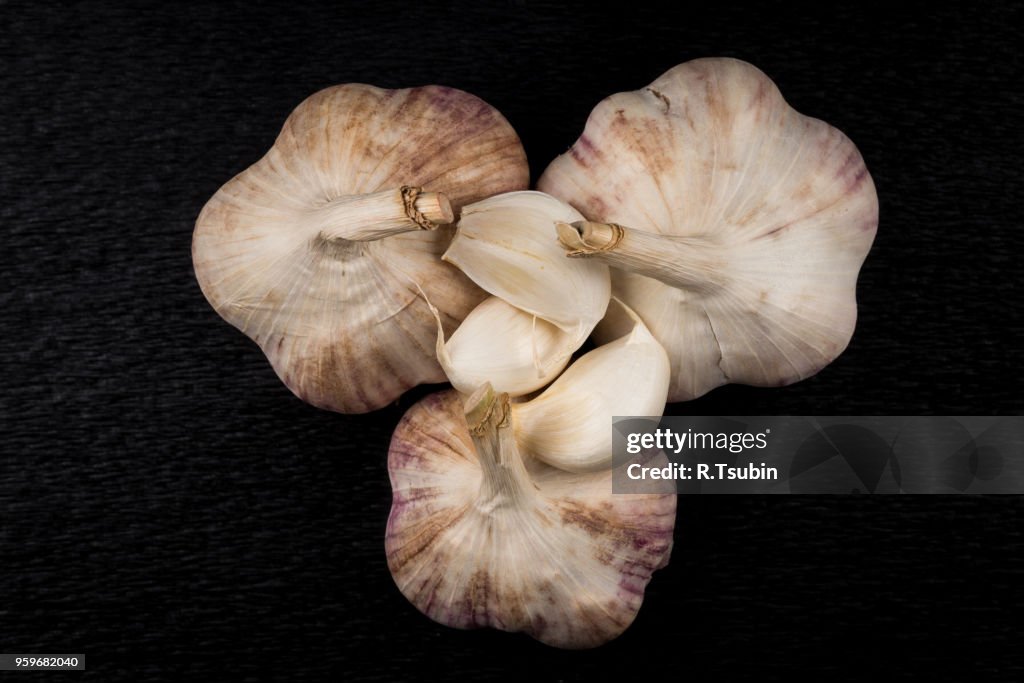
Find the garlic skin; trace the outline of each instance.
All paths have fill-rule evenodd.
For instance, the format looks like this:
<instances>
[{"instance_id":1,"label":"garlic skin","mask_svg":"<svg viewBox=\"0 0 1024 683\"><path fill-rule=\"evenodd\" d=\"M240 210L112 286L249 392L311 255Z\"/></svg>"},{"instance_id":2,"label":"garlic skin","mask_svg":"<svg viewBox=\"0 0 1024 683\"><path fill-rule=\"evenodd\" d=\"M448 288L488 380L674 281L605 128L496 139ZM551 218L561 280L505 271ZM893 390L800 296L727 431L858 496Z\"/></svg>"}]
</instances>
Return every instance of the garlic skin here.
<instances>
[{"instance_id":1,"label":"garlic skin","mask_svg":"<svg viewBox=\"0 0 1024 683\"><path fill-rule=\"evenodd\" d=\"M668 392L671 368L667 354L636 314L614 297L609 309L607 326L629 327L622 336L581 356L550 386L534 399L512 405L517 440L525 454L558 468L572 472L589 472L609 469L612 465L612 417L617 416L646 416L663 415Z\"/></svg>"},{"instance_id":2,"label":"garlic skin","mask_svg":"<svg viewBox=\"0 0 1024 683\"><path fill-rule=\"evenodd\" d=\"M440 260L453 231L440 225L452 222L460 207L490 195L527 187L528 171L524 151L512 127L493 107L467 93L439 85L388 91L360 83L330 87L309 97L289 116L273 146L263 158L224 185L205 205L195 225L192 251L195 273L205 297L222 317L257 342L284 383L298 396L316 406L345 413L360 413L379 408L417 384L446 380L434 352L435 320L420 291L437 304L444 328L451 331L487 295L456 269Z\"/></svg>"},{"instance_id":3,"label":"garlic skin","mask_svg":"<svg viewBox=\"0 0 1024 683\"><path fill-rule=\"evenodd\" d=\"M465 401L454 390L431 395L412 407L399 424L391 443L388 464L394 496L386 537L387 562L398 588L423 613L442 624L458 628L490 627L508 631L521 631L545 643L562 648L593 648L619 635L634 620L652 572L666 565L671 549L677 497L673 494L612 494L611 471L575 475L521 456L514 436L508 398L486 386Z\"/></svg>"},{"instance_id":4,"label":"garlic skin","mask_svg":"<svg viewBox=\"0 0 1024 683\"><path fill-rule=\"evenodd\" d=\"M443 257L464 272L471 280L505 304L487 300L471 313L448 341L438 333L437 356L454 388L469 394L487 381L498 391L519 397L548 385L560 373L606 312L612 288L608 267L596 262L566 259L564 252L552 235L552 226L559 222L583 219L580 213L563 202L539 192L515 192L498 195L463 207L456 233Z\"/></svg>"},{"instance_id":5,"label":"garlic skin","mask_svg":"<svg viewBox=\"0 0 1024 683\"><path fill-rule=\"evenodd\" d=\"M877 232L878 204L874 186L856 146L837 129L792 110L769 78L753 66L735 59L698 59L673 68L643 90L613 95L595 107L578 142L548 166L537 187L572 204L591 220L563 223L556 232L570 256L594 259L613 266L613 293L635 310L666 349L673 365L669 401L691 400L728 381L763 386L785 385L815 374L845 350L856 324L856 276Z\"/></svg>"}]
</instances>

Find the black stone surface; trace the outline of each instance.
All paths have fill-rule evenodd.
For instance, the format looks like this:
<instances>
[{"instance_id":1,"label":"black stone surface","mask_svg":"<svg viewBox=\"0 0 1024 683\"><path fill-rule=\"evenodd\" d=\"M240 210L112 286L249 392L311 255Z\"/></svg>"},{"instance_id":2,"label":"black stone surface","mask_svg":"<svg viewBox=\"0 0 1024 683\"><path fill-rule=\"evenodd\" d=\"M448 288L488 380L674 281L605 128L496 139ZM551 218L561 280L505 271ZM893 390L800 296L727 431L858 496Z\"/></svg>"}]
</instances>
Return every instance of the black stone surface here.
<instances>
[{"instance_id":1,"label":"black stone surface","mask_svg":"<svg viewBox=\"0 0 1024 683\"><path fill-rule=\"evenodd\" d=\"M194 218L219 185L264 154L291 108L318 88L354 80L391 88L440 82L476 93L504 112L523 138L534 176L576 139L593 104L610 93L641 87L671 66L694 57L724 55L747 59L770 75L796 109L836 124L859 145L879 190L882 224L859 283L860 322L848 352L818 376L782 390L726 387L673 412L715 414L1021 414L1022 346L1020 191L1021 12L1009 4L803 7L768 1L754 11L679 3L666 10L635 3L604 10L573 3L255 3L189 4L1 2L0 21L0 652L86 652L89 671L58 676L93 681L515 679L585 681L671 675L694 680L776 680L802 669L824 680L1023 680L1024 502L1014 497L698 497L681 499L673 564L655 577L636 623L620 639L594 652L560 652L503 632L458 632L430 622L406 602L390 580L382 548L390 502L385 457L390 431L425 388L368 417L317 412L290 395L253 344L218 318L202 297L191 271L190 242ZM47 680L47 674L0 674L2 680Z\"/></svg>"}]
</instances>

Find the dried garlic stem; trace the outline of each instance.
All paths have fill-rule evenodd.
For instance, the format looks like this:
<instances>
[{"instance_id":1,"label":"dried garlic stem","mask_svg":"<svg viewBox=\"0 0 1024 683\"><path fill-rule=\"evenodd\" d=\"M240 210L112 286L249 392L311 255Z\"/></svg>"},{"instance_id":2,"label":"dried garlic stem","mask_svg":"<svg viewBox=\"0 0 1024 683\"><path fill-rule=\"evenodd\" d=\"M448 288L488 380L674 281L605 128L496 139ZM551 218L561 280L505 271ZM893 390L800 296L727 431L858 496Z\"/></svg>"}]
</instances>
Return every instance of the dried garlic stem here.
<instances>
[{"instance_id":1,"label":"dried garlic stem","mask_svg":"<svg viewBox=\"0 0 1024 683\"><path fill-rule=\"evenodd\" d=\"M420 187L404 187L363 195L352 195L340 197L315 210L314 214L320 236L326 240L373 241L397 234L419 230L434 230L441 224L451 223L454 219L454 213L447 197L443 193L423 192Z\"/></svg>"},{"instance_id":2,"label":"dried garlic stem","mask_svg":"<svg viewBox=\"0 0 1024 683\"><path fill-rule=\"evenodd\" d=\"M479 457L483 474L478 503L489 511L502 506L521 505L523 500L534 492L535 488L525 468L514 434L509 396L505 393L497 394L489 383L476 390L465 402L466 419Z\"/></svg>"},{"instance_id":3,"label":"dried garlic stem","mask_svg":"<svg viewBox=\"0 0 1024 683\"><path fill-rule=\"evenodd\" d=\"M667 236L624 227L617 224L586 221L578 221L573 223L556 223L559 242L567 251L567 256L594 258L610 266L656 279L676 287L703 292L714 291L725 283L718 245L704 238Z\"/></svg>"}]
</instances>

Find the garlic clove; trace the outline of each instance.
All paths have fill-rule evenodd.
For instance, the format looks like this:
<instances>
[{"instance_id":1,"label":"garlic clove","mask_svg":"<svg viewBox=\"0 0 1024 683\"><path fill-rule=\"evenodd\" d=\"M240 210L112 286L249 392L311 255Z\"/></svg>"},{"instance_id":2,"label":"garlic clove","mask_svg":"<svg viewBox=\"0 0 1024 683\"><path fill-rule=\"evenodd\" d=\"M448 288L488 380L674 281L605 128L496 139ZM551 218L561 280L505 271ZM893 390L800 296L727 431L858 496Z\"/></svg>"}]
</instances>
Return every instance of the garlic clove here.
<instances>
[{"instance_id":1,"label":"garlic clove","mask_svg":"<svg viewBox=\"0 0 1024 683\"><path fill-rule=\"evenodd\" d=\"M634 620L652 572L666 564L671 551L676 503L675 494L611 494L611 471L575 475L522 456L514 438L508 398L485 386L464 403L454 390L432 395L413 406L398 425L391 443L388 464L394 496L385 543L389 568L399 589L423 613L442 624L458 628L490 627L508 631L521 631L549 645L565 648L595 647L619 635Z\"/></svg>"},{"instance_id":2,"label":"garlic clove","mask_svg":"<svg viewBox=\"0 0 1024 683\"><path fill-rule=\"evenodd\" d=\"M446 342L442 325L438 324L436 349L439 361L453 387L467 394L488 381L497 391L520 397L549 384L565 368L578 344L575 338L542 319L518 309L497 297L490 297L474 309Z\"/></svg>"},{"instance_id":3,"label":"garlic clove","mask_svg":"<svg viewBox=\"0 0 1024 683\"><path fill-rule=\"evenodd\" d=\"M553 466L572 472L584 472L607 469L612 466L612 417L617 416L636 416L659 415L663 413L669 388L670 366L667 354L637 315L614 297L602 326L618 338L581 356L541 394L532 400L512 405L518 442L526 454Z\"/></svg>"},{"instance_id":4,"label":"garlic clove","mask_svg":"<svg viewBox=\"0 0 1024 683\"><path fill-rule=\"evenodd\" d=\"M563 251L551 235L552 226L557 222L581 220L582 216L573 208L551 196L536 192L513 192L494 196L463 208L456 234L444 256L445 260L454 264L483 289L516 307L551 323L577 339L574 349L579 347L605 313L610 295L610 278L607 266L596 262L566 259Z\"/></svg>"},{"instance_id":5,"label":"garlic clove","mask_svg":"<svg viewBox=\"0 0 1024 683\"><path fill-rule=\"evenodd\" d=\"M467 393L488 381L498 390L519 397L548 385L567 365L572 355L583 343L607 310L611 284L608 268L602 264L568 260L550 232L556 222L581 217L575 210L550 196L535 192L514 192L495 196L463 208L457 232L444 256L494 297L478 306L446 342L443 330L438 330L436 354L454 388Z\"/></svg>"},{"instance_id":6,"label":"garlic clove","mask_svg":"<svg viewBox=\"0 0 1024 683\"><path fill-rule=\"evenodd\" d=\"M574 148L548 166L537 187L572 204L591 221L565 222L556 233L569 254L614 265L613 292L636 311L667 350L672 364L671 401L692 399L727 381L774 387L800 380L822 369L846 348L856 321L855 281L877 230L878 208L876 191L858 150L840 131L789 108L771 80L753 66L734 59L700 59L675 67L642 91L613 95L596 107Z\"/></svg>"},{"instance_id":7,"label":"garlic clove","mask_svg":"<svg viewBox=\"0 0 1024 683\"><path fill-rule=\"evenodd\" d=\"M273 146L263 158L224 185L204 207L196 222L192 251L196 277L206 298L220 315L258 343L285 384L297 395L316 406L348 413L366 412L387 404L415 384L445 380L434 351L435 321L419 290L438 303L444 328L451 331L486 295L459 271L439 259L454 232L447 224L461 207L490 195L527 187L528 169L521 144L508 122L492 107L468 93L436 85L395 91L348 83L313 94L290 115Z\"/></svg>"},{"instance_id":8,"label":"garlic clove","mask_svg":"<svg viewBox=\"0 0 1024 683\"><path fill-rule=\"evenodd\" d=\"M613 275L613 285L618 295L631 302L635 311L646 323L651 333L665 348L671 363L669 401L699 396L707 391L706 387L715 387L728 382L719 365L721 354L714 331L699 299L686 290L676 288L650 278L638 276L616 269ZM593 331L596 340L614 339L616 334L605 327L603 322Z\"/></svg>"}]
</instances>

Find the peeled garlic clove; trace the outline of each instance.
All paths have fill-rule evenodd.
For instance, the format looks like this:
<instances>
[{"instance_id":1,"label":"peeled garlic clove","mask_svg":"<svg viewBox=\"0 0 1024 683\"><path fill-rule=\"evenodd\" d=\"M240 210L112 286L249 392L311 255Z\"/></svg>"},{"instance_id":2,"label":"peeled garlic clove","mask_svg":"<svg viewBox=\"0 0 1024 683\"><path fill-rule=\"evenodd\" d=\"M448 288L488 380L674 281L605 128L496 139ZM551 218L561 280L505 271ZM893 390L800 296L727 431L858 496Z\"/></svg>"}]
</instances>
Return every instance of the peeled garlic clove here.
<instances>
[{"instance_id":1,"label":"peeled garlic clove","mask_svg":"<svg viewBox=\"0 0 1024 683\"><path fill-rule=\"evenodd\" d=\"M474 309L446 342L439 324L437 347L438 358L449 380L457 390L467 393L489 381L496 390L515 396L525 395L551 383L566 366L579 343L570 335L548 322L514 307L497 297L490 297Z\"/></svg>"},{"instance_id":2,"label":"peeled garlic clove","mask_svg":"<svg viewBox=\"0 0 1024 683\"><path fill-rule=\"evenodd\" d=\"M444 256L485 290L516 307L551 323L575 338L574 350L580 346L603 316L608 305L611 287L607 266L594 262L568 260L552 234L552 226L559 222L582 220L582 215L567 204L541 192L512 192L488 198L463 208L456 234Z\"/></svg>"},{"instance_id":3,"label":"peeled garlic clove","mask_svg":"<svg viewBox=\"0 0 1024 683\"><path fill-rule=\"evenodd\" d=\"M856 322L855 281L878 227L878 205L874 186L857 149L841 132L820 121L799 114L785 103L774 84L754 66L732 59L700 59L677 66L643 90L610 96L592 111L583 134L570 151L550 164L537 187L572 204L594 222L567 222L558 228L559 239L572 256L585 256L613 266L613 292L636 311L667 350L673 365L669 401L692 399L727 381L761 385L784 385L812 375L837 357L847 346Z\"/></svg>"},{"instance_id":4,"label":"peeled garlic clove","mask_svg":"<svg viewBox=\"0 0 1024 683\"><path fill-rule=\"evenodd\" d=\"M576 475L522 457L514 437L508 399L485 386L464 404L454 390L432 395L412 407L397 427L388 456L394 498L386 535L387 563L400 590L419 610L437 622L458 628L486 627L523 632L547 644L565 648L595 647L619 635L634 619L653 571L666 565L671 549L676 505L675 494L612 494L611 471Z\"/></svg>"},{"instance_id":5,"label":"peeled garlic clove","mask_svg":"<svg viewBox=\"0 0 1024 683\"><path fill-rule=\"evenodd\" d=\"M665 351L635 314L614 297L607 317L616 319L607 327L629 325L622 336L581 356L549 387L537 397L529 401L512 405L517 440L525 453L555 467L572 472L585 472L611 468L612 462L612 417L617 416L636 416L659 415L663 413L669 388L670 364Z\"/></svg>"},{"instance_id":6,"label":"peeled garlic clove","mask_svg":"<svg viewBox=\"0 0 1024 683\"><path fill-rule=\"evenodd\" d=\"M497 193L524 188L529 181L525 155L514 130L496 110L470 94L436 85L395 91L351 83L322 90L304 101L289 117L272 148L261 160L223 186L204 207L194 228L193 255L196 276L207 299L222 317L258 343L285 384L302 399L321 407L348 413L365 412L385 405L414 384L445 381L434 351L435 321L419 289L438 305L445 328L451 331L485 296L466 276L439 259L452 234L438 224L450 223L461 206Z\"/></svg>"}]
</instances>

